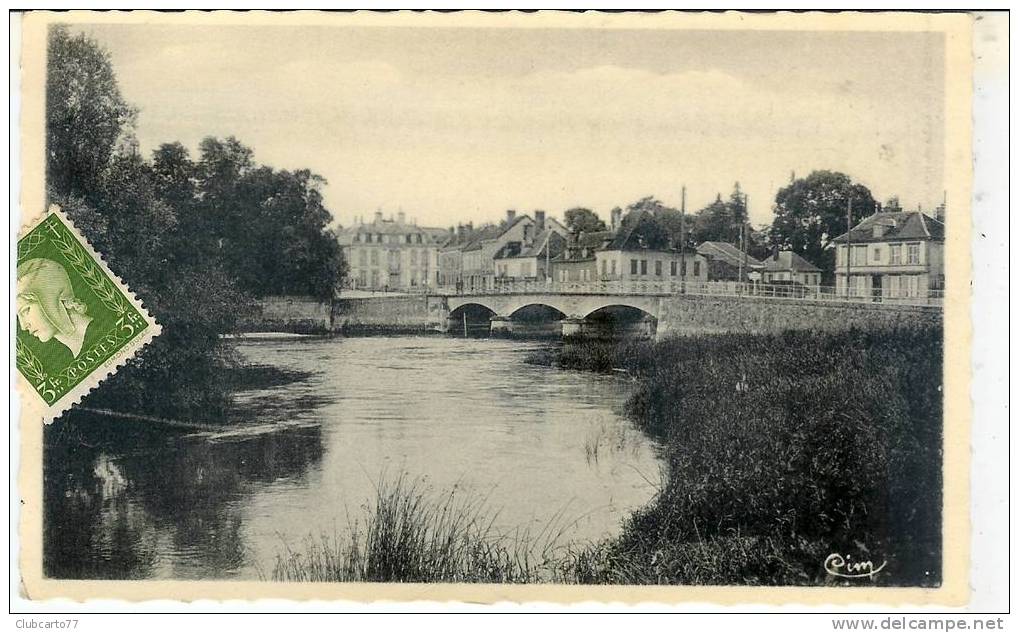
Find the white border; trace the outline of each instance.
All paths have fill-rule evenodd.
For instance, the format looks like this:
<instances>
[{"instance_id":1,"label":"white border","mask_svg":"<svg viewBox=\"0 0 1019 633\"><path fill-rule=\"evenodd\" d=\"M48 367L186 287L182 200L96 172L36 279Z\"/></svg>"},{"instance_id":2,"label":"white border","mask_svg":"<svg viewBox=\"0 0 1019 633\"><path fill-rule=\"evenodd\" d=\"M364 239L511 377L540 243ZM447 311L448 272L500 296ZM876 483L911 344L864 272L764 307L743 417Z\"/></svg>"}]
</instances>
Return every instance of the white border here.
<instances>
[{"instance_id":1,"label":"white border","mask_svg":"<svg viewBox=\"0 0 1019 633\"><path fill-rule=\"evenodd\" d=\"M1019 263L1008 256L1007 237L1011 222L1005 220L1009 194L1003 187L1008 167L1009 151L1002 120L1007 104L1007 45L991 44L976 36L974 46L978 52L975 70L977 89L974 101L975 143L978 159L975 169L973 214L974 228L974 339L973 343L975 420L973 427L974 466L973 471L973 595L968 610L1000 612L1007 609L1008 566L1015 561L1002 538L1007 535L1009 490L1009 443L1000 433L1010 425L1005 388L1007 371L1002 343L1008 338L1008 316L1003 310L1002 294L1012 288L1005 280L1011 264ZM470 605L378 604L367 607L348 603L307 603L296 607L291 603L267 601L253 609L251 604L221 604L207 601L193 605L165 602L129 605L115 601L97 601L86 605L57 600L42 606L23 600L17 594L17 566L9 567L12 584L11 608L18 612L70 610L74 612L112 610L189 612L197 609L222 612L239 609L262 610L298 609L308 612L344 609L382 611L457 609L465 611L500 611L507 607L482 607ZM732 626L767 631L830 630L830 618L819 616L770 618L733 616ZM8 33L12 59L10 129L17 129L17 67L18 35L16 23ZM113 630L133 630L139 622L135 618L90 616L82 621ZM707 616L660 622L641 620L645 626L717 626L717 619ZM16 208L19 158L16 137L11 147L11 210ZM173 618L159 619L145 618L144 625L155 631L173 631L182 624ZM10 527L14 541L10 561L15 564L17 548L17 500L9 496L13 522ZM934 2L899 2L900 8L954 8L958 3ZM206 624L220 628L228 622L219 617L202 617L186 620L188 626ZM1007 38L1008 15L996 14L994 31ZM322 618L309 617L292 623L310 627L329 623ZM18 456L9 449L19 445L16 428L8 449L14 474ZM229 624L261 628L250 618L235 617ZM557 611L591 610L592 604L551 608ZM276 629L284 620L263 617L264 627ZM634 607L606 605L610 611L639 611ZM432 629L428 621L414 621L401 624ZM883 9L884 3L866 2L860 8ZM382 622L361 619L351 625L378 625ZM12 212L11 235L15 235L19 221ZM787 610L781 607L763 607L759 610L773 613ZM591 625L619 626L600 618ZM469 618L460 621L474 629L479 622ZM11 401L12 420L17 420L17 404ZM440 621L444 631L457 620ZM13 349L9 342L9 357L13 368ZM997 237L990 240L980 239L981 234ZM518 611L534 610L521 606L512 608ZM684 610L697 609L697 605L685 605ZM12 273L8 256L8 281Z\"/></svg>"}]
</instances>

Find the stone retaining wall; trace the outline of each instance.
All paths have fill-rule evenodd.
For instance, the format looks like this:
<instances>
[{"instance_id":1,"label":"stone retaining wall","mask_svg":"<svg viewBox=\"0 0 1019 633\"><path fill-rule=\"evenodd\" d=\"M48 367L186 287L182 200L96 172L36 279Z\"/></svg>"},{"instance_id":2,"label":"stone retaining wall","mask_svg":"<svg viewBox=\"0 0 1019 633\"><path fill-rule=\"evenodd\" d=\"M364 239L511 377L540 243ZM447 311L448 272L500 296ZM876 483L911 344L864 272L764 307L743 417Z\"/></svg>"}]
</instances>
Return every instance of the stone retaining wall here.
<instances>
[{"instance_id":1,"label":"stone retaining wall","mask_svg":"<svg viewBox=\"0 0 1019 633\"><path fill-rule=\"evenodd\" d=\"M333 331L349 333L394 332L418 332L435 330L445 323L446 314L445 299L441 297L429 297L421 295L408 296L355 298L339 298L333 301L332 312Z\"/></svg>"},{"instance_id":2,"label":"stone retaining wall","mask_svg":"<svg viewBox=\"0 0 1019 633\"><path fill-rule=\"evenodd\" d=\"M778 299L690 296L662 297L660 305L657 336L733 332L769 333L792 329L841 330L853 328L880 328L934 325L942 323L942 310L935 306L912 306L812 301L799 299Z\"/></svg>"},{"instance_id":3,"label":"stone retaining wall","mask_svg":"<svg viewBox=\"0 0 1019 633\"><path fill-rule=\"evenodd\" d=\"M258 301L253 312L240 319L240 331L245 332L282 332L308 334L319 334L331 331L331 312L329 302L323 302L313 297L299 296L269 296Z\"/></svg>"}]
</instances>

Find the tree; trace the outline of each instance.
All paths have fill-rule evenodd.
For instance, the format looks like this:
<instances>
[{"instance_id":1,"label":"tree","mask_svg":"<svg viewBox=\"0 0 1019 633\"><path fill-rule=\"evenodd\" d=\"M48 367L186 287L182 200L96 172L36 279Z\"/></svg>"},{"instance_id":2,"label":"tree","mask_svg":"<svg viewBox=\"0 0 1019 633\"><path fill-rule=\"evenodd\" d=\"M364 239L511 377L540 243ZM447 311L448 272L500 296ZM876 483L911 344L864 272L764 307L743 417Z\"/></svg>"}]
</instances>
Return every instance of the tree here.
<instances>
[{"instance_id":1,"label":"tree","mask_svg":"<svg viewBox=\"0 0 1019 633\"><path fill-rule=\"evenodd\" d=\"M564 215L565 225L570 231L577 232L588 232L603 231L607 229L605 224L594 212L589 209L581 207L577 207L566 210Z\"/></svg>"},{"instance_id":2,"label":"tree","mask_svg":"<svg viewBox=\"0 0 1019 633\"><path fill-rule=\"evenodd\" d=\"M123 134L130 132L137 112L122 97L108 53L84 35L71 35L65 26L53 26L49 33L46 90L46 164L48 188L58 195L82 195L87 198L96 190L101 175L108 166L118 142Z\"/></svg>"},{"instance_id":3,"label":"tree","mask_svg":"<svg viewBox=\"0 0 1019 633\"><path fill-rule=\"evenodd\" d=\"M772 224L770 234L773 245L779 248L792 250L824 270L829 283L834 269L834 252L831 246L833 239L847 231L847 205L852 201L854 225L874 211L875 201L869 189L862 184L854 183L846 174L824 170L813 172L805 178L797 179L778 191L774 208L775 218Z\"/></svg>"},{"instance_id":4,"label":"tree","mask_svg":"<svg viewBox=\"0 0 1019 633\"><path fill-rule=\"evenodd\" d=\"M214 417L228 401L222 375L228 353L219 336L231 331L253 296L291 292L329 298L346 269L335 236L325 227L332 217L324 207L320 190L324 181L307 170L279 171L255 165L252 151L235 139L204 139L199 160L194 162L183 144L171 143L160 146L148 162L139 154L131 125L135 111L122 99L108 54L90 39L58 27L51 31L47 83L47 191L163 326L163 333L87 398L93 405L168 415Z\"/></svg>"},{"instance_id":5,"label":"tree","mask_svg":"<svg viewBox=\"0 0 1019 633\"><path fill-rule=\"evenodd\" d=\"M679 223L679 211L668 207L652 196L647 196L627 206L627 212L622 221L622 229L633 227L634 233L639 233L645 243L649 248L660 249L667 249L678 247Z\"/></svg>"},{"instance_id":6,"label":"tree","mask_svg":"<svg viewBox=\"0 0 1019 633\"><path fill-rule=\"evenodd\" d=\"M746 200L738 182L736 182L728 200L723 200L720 192L714 201L697 212L692 219L694 241L699 244L705 241L716 241L739 244L743 224L748 222L746 204Z\"/></svg>"}]
</instances>

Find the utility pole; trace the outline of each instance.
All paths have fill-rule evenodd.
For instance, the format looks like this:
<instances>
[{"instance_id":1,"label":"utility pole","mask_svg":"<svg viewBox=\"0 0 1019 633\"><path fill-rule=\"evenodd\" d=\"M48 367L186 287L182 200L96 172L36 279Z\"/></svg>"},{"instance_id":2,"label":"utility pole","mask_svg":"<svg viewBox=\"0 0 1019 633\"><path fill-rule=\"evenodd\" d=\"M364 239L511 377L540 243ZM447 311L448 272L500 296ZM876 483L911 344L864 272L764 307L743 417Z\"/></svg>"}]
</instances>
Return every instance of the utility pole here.
<instances>
[{"instance_id":1,"label":"utility pole","mask_svg":"<svg viewBox=\"0 0 1019 633\"><path fill-rule=\"evenodd\" d=\"M546 252L546 286L547 288L551 280L550 256L551 244L551 237L553 233L549 228L546 228L545 248Z\"/></svg>"},{"instance_id":2,"label":"utility pole","mask_svg":"<svg viewBox=\"0 0 1019 633\"><path fill-rule=\"evenodd\" d=\"M852 218L852 200L850 197L847 202L847 206L846 261L846 297L848 301L850 296L851 280L851 271L852 249L851 240Z\"/></svg>"},{"instance_id":3,"label":"utility pole","mask_svg":"<svg viewBox=\"0 0 1019 633\"><path fill-rule=\"evenodd\" d=\"M686 188L683 184L681 192L680 227L680 293L685 294L685 279L687 270L685 256L685 219L686 197Z\"/></svg>"},{"instance_id":4,"label":"utility pole","mask_svg":"<svg viewBox=\"0 0 1019 633\"><path fill-rule=\"evenodd\" d=\"M745 285L744 278L744 274L748 275L747 246L747 230L749 202L748 194L744 194L744 214L741 220L740 244L741 250L740 273L740 283Z\"/></svg>"}]
</instances>

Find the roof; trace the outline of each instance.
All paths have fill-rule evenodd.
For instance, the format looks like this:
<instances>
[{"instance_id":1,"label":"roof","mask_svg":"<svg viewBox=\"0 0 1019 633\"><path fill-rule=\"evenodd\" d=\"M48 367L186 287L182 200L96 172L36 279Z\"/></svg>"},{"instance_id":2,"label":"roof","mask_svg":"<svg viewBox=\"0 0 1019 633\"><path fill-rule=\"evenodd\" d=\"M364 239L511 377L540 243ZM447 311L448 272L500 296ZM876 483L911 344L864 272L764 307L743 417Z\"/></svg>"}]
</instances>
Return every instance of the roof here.
<instances>
[{"instance_id":1,"label":"roof","mask_svg":"<svg viewBox=\"0 0 1019 633\"><path fill-rule=\"evenodd\" d=\"M488 224L480 227L474 231L468 236L466 241L462 250L466 252L480 250L483 242L489 240L495 239L504 233L507 229L499 225L492 224Z\"/></svg>"},{"instance_id":2,"label":"roof","mask_svg":"<svg viewBox=\"0 0 1019 633\"><path fill-rule=\"evenodd\" d=\"M723 261L735 267L741 266L744 259L744 253L735 245L730 243L717 241L705 241L698 246L696 250L699 254L719 260ZM745 260L748 267L760 267L764 264L755 258L745 254Z\"/></svg>"},{"instance_id":3,"label":"roof","mask_svg":"<svg viewBox=\"0 0 1019 633\"><path fill-rule=\"evenodd\" d=\"M364 233L391 235L422 234L425 242L429 244L441 244L448 234L448 230L440 228L419 226L413 223L402 222L398 220L376 219L369 223L358 222L342 229L336 234L341 244L348 245L353 243L355 234Z\"/></svg>"},{"instance_id":4,"label":"roof","mask_svg":"<svg viewBox=\"0 0 1019 633\"><path fill-rule=\"evenodd\" d=\"M511 241L506 244L495 254L494 259L544 257L552 236L558 236L558 240L551 240L551 257L557 257L565 248L566 240L557 232L549 228L537 234L531 244L527 245L519 241Z\"/></svg>"},{"instance_id":5,"label":"roof","mask_svg":"<svg viewBox=\"0 0 1019 633\"><path fill-rule=\"evenodd\" d=\"M420 227L423 232L431 237L436 244L443 245L450 241L452 234L449 229L447 229L436 227Z\"/></svg>"},{"instance_id":6,"label":"roof","mask_svg":"<svg viewBox=\"0 0 1019 633\"><path fill-rule=\"evenodd\" d=\"M769 271L817 272L821 272L821 269L811 263L793 251L784 250L771 257L766 258L763 263L764 270Z\"/></svg>"},{"instance_id":7,"label":"roof","mask_svg":"<svg viewBox=\"0 0 1019 633\"><path fill-rule=\"evenodd\" d=\"M856 243L897 241L898 240L944 240L944 224L936 219L929 216L919 211L908 211L906 212L878 212L862 220L847 233L840 235L831 241L838 243L843 243L850 241ZM883 232L875 236L874 229L876 225L884 226Z\"/></svg>"},{"instance_id":8,"label":"roof","mask_svg":"<svg viewBox=\"0 0 1019 633\"><path fill-rule=\"evenodd\" d=\"M568 239L566 246L556 257L559 261L582 261L595 259L594 252L602 249L614 238L615 232L608 230L600 231L572 233ZM586 250L590 254L586 257L581 256Z\"/></svg>"},{"instance_id":9,"label":"roof","mask_svg":"<svg viewBox=\"0 0 1019 633\"><path fill-rule=\"evenodd\" d=\"M609 244L605 245L602 250L620 251L653 250L673 250L663 229L649 212L642 210L637 210L630 213L624 217L619 228Z\"/></svg>"}]
</instances>

